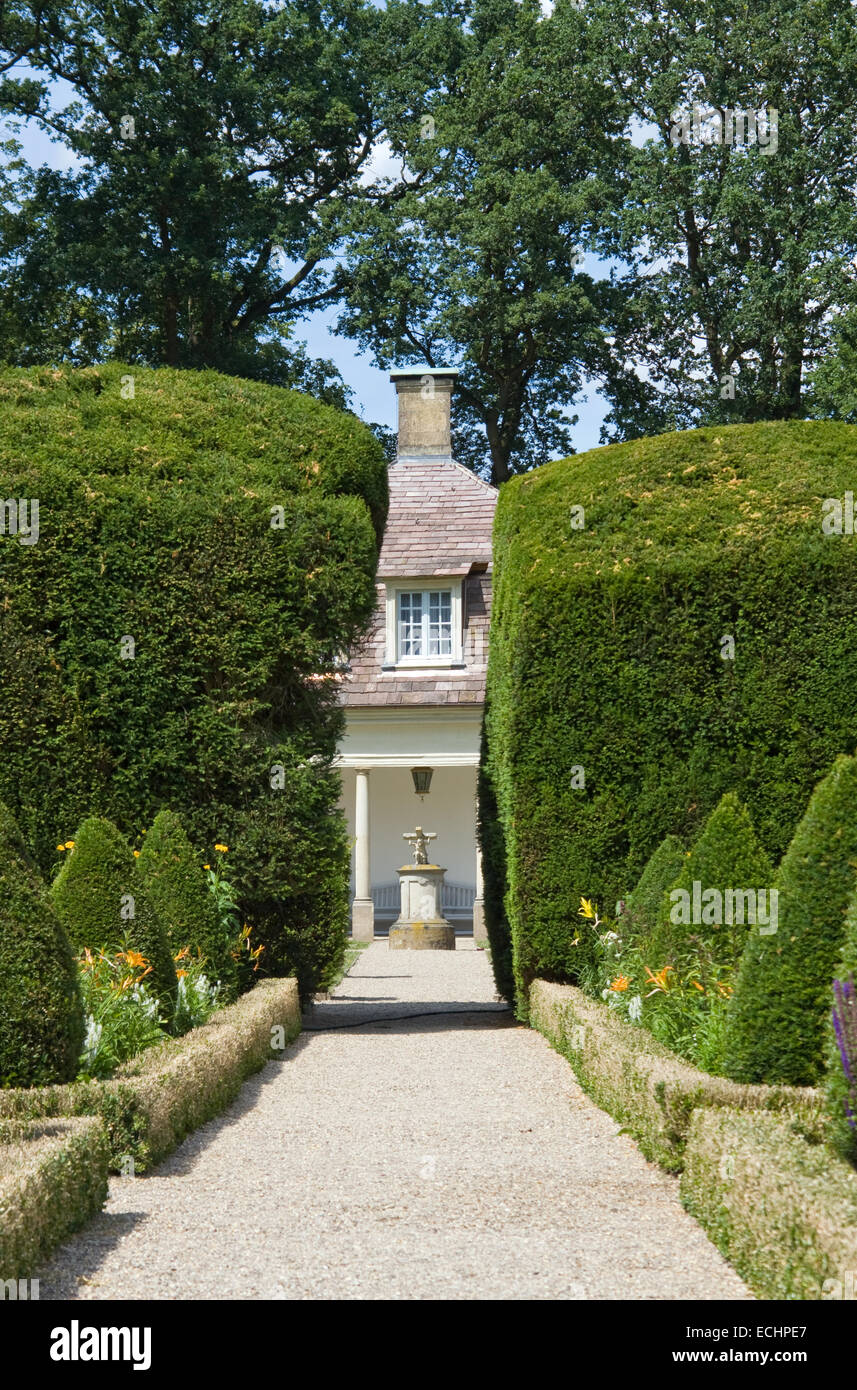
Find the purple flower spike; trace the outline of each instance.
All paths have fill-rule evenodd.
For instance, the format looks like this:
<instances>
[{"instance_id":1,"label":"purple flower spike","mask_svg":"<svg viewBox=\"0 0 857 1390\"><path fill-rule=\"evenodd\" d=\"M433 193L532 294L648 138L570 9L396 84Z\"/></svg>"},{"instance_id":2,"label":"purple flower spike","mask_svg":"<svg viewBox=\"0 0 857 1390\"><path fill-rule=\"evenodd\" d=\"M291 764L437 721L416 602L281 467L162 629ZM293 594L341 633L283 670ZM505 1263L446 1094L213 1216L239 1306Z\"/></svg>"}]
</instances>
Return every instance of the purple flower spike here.
<instances>
[{"instance_id":1,"label":"purple flower spike","mask_svg":"<svg viewBox=\"0 0 857 1390\"><path fill-rule=\"evenodd\" d=\"M857 1131L857 1085L854 1080L857 1075L857 993L853 975L849 975L844 981L833 981L834 1004L832 1012L833 1026L847 1088L845 1104L846 1117L850 1126Z\"/></svg>"}]
</instances>

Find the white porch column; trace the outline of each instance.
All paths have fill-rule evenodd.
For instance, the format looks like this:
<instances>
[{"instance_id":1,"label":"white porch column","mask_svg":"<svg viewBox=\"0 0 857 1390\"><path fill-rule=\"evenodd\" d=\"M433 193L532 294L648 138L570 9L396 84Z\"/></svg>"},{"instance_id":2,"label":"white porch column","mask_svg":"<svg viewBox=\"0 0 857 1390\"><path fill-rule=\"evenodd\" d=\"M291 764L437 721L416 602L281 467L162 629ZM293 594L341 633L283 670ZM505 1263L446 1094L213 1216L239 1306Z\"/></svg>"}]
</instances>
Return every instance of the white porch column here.
<instances>
[{"instance_id":1,"label":"white porch column","mask_svg":"<svg viewBox=\"0 0 857 1390\"><path fill-rule=\"evenodd\" d=\"M486 945L488 940L484 914L482 860L481 850L477 839L475 855L475 865L476 895L473 908L473 922L474 942L478 945Z\"/></svg>"},{"instance_id":2,"label":"white porch column","mask_svg":"<svg viewBox=\"0 0 857 1390\"><path fill-rule=\"evenodd\" d=\"M374 936L374 905L371 897L370 866L369 770L365 769L356 769L355 822L355 897L352 904L352 938L356 940L372 940Z\"/></svg>"}]
</instances>

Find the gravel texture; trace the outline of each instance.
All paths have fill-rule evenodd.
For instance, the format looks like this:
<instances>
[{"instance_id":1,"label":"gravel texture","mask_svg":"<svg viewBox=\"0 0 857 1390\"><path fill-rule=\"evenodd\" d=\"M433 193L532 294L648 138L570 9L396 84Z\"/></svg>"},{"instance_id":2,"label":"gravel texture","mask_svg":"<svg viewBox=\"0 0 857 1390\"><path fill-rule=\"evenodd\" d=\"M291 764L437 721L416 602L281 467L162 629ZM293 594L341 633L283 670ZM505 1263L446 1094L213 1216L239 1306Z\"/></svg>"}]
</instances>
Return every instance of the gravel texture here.
<instances>
[{"instance_id":1,"label":"gravel texture","mask_svg":"<svg viewBox=\"0 0 857 1390\"><path fill-rule=\"evenodd\" d=\"M381 941L366 949L329 1000L315 1005L302 1038L248 1083L225 1114L201 1128L148 1177L113 1179L107 1209L61 1249L41 1274L41 1298L526 1299L743 1299L751 1295L679 1203L677 1181L646 1162L630 1139L580 1091L565 1060L497 1003L487 955L460 940L456 952L392 951Z\"/></svg>"}]
</instances>

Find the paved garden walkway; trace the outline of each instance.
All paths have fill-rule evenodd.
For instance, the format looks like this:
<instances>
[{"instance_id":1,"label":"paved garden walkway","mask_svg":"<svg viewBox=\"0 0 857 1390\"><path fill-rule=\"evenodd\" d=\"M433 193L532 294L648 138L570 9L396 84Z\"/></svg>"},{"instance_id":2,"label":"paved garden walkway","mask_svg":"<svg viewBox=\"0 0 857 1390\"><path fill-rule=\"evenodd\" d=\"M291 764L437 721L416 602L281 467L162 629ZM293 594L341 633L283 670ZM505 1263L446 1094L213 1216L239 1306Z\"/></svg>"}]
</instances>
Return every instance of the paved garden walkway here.
<instances>
[{"instance_id":1,"label":"paved garden walkway","mask_svg":"<svg viewBox=\"0 0 857 1390\"><path fill-rule=\"evenodd\" d=\"M41 1274L41 1298L394 1298L677 1299L750 1297L741 1282L679 1204L677 1182L646 1162L630 1139L580 1091L566 1062L536 1033L521 1027L497 1004L487 955L460 941L457 952L392 952L381 941L366 949L331 1001L316 1005L306 1031L279 1061L248 1082L228 1112L193 1135L150 1176L112 1180L108 1209L61 1249Z\"/></svg>"}]
</instances>

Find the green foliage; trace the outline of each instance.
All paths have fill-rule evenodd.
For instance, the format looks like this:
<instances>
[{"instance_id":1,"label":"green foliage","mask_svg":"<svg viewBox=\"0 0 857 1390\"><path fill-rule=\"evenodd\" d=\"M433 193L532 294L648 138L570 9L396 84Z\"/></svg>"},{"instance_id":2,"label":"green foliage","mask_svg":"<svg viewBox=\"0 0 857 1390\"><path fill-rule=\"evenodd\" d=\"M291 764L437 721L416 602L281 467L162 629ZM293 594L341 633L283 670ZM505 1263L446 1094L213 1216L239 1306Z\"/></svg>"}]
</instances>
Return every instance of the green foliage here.
<instances>
[{"instance_id":1,"label":"green foliage","mask_svg":"<svg viewBox=\"0 0 857 1390\"><path fill-rule=\"evenodd\" d=\"M753 805L758 838L773 863L783 854L814 785L836 753L850 751L857 736L853 695L857 630L857 539L822 533L822 500L845 495L857 470L857 429L839 423L777 423L696 430L602 449L513 478L501 491L495 524L495 576L487 702L488 772L498 800L519 1011L526 1012L526 986L536 975L555 980L575 980L582 960L573 942L581 897L612 905L635 879L666 833L691 843L726 791ZM722 659L724 633L735 638L735 660Z\"/></svg>"},{"instance_id":2,"label":"green foliage","mask_svg":"<svg viewBox=\"0 0 857 1390\"><path fill-rule=\"evenodd\" d=\"M95 811L135 840L165 804L177 812L193 845L230 844L230 873L251 926L264 919L295 942L308 923L313 940L300 947L302 978L320 978L344 940L345 833L335 809L341 788L332 764L343 720L338 698L340 652L354 644L374 610L377 548L385 517L388 481L382 451L368 430L354 418L290 392L203 372L151 371L110 365L95 371L0 371L0 496L41 499L38 544L0 543L0 682L1 798L6 796L45 875L56 865L56 844ZM273 940L265 959L288 971L298 965Z\"/></svg>"},{"instance_id":3,"label":"green foliage","mask_svg":"<svg viewBox=\"0 0 857 1390\"><path fill-rule=\"evenodd\" d=\"M119 945L137 951L151 968L148 984L167 1018L171 1018L175 1003L177 987L175 968L165 928L138 873L132 852L115 826L104 818L89 817L82 824L52 888L52 897L60 918L74 946L80 951L111 951Z\"/></svg>"},{"instance_id":4,"label":"green foliage","mask_svg":"<svg viewBox=\"0 0 857 1390\"><path fill-rule=\"evenodd\" d=\"M660 965L668 961L677 965L696 943L709 951L720 966L735 967L739 960L751 927L745 906L743 923L725 921L727 915L737 916L738 912L727 913L726 890L766 890L766 912L773 874L769 859L757 838L748 813L733 793L726 793L706 821L701 834L684 860L680 872L664 893L654 934L647 948ZM720 913L707 909L703 899L701 923L682 924L671 921L681 904L672 897L675 890L684 891L691 900L695 883L699 883L702 897L712 889L720 893ZM722 917L720 922L705 923L705 915Z\"/></svg>"},{"instance_id":5,"label":"green foliage","mask_svg":"<svg viewBox=\"0 0 857 1390\"><path fill-rule=\"evenodd\" d=\"M84 1028L76 967L69 942L52 905L44 884L30 858L14 818L4 805L0 805L0 1086L37 1086L68 1081L76 1075Z\"/></svg>"},{"instance_id":6,"label":"green foliage","mask_svg":"<svg viewBox=\"0 0 857 1390\"><path fill-rule=\"evenodd\" d=\"M777 933L748 936L729 1013L726 1056L726 1074L742 1081L784 1081L802 1086L817 1083L823 1067L825 1023L831 1006L831 989L843 946L846 910L854 889L857 855L857 758L841 755L815 790L776 875L775 886L779 893Z\"/></svg>"},{"instance_id":7,"label":"green foliage","mask_svg":"<svg viewBox=\"0 0 857 1390\"><path fill-rule=\"evenodd\" d=\"M230 952L238 931L224 932L215 899L209 889L204 869L183 828L180 818L173 812L165 809L159 812L146 836L137 863L138 870L154 907L165 927L174 957L187 946L192 957L201 955L206 963L209 977L221 985L223 1002L231 1002L235 995L235 963Z\"/></svg>"},{"instance_id":8,"label":"green foliage","mask_svg":"<svg viewBox=\"0 0 857 1390\"><path fill-rule=\"evenodd\" d=\"M621 918L622 934L638 940L645 940L653 935L662 906L664 894L677 879L685 861L685 852L681 842L675 835L667 835L659 844L650 857L633 891L625 900Z\"/></svg>"}]
</instances>

